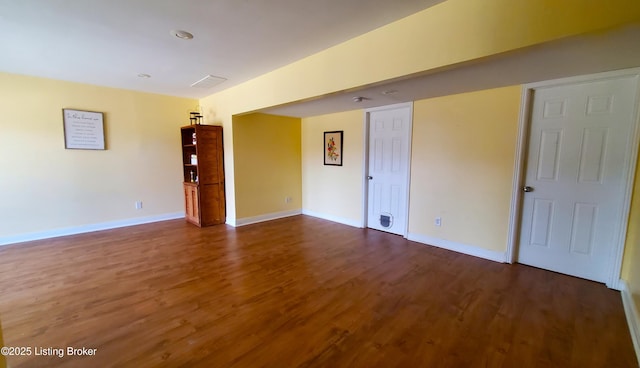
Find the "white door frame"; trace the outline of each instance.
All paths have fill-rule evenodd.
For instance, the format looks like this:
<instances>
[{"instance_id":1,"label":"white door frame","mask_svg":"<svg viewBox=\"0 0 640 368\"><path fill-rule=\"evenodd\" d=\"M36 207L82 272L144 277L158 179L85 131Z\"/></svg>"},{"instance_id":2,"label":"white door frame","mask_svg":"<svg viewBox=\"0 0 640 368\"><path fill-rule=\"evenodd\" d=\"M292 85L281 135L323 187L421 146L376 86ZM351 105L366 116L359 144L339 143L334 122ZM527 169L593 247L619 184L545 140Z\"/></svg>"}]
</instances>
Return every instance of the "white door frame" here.
<instances>
[{"instance_id":1,"label":"white door frame","mask_svg":"<svg viewBox=\"0 0 640 368\"><path fill-rule=\"evenodd\" d=\"M410 116L409 117L409 138L407 148L407 159L406 196L406 218L406 224L402 236L407 239L408 234L409 218L411 163L413 115L413 102L408 102L365 109L364 112L363 131L364 136L363 143L363 165L362 186L363 190L362 205L362 228L368 228L368 192L369 158L369 142L370 120L370 116L372 112L397 109L409 107Z\"/></svg>"},{"instance_id":2,"label":"white door frame","mask_svg":"<svg viewBox=\"0 0 640 368\"><path fill-rule=\"evenodd\" d=\"M528 150L527 144L529 139L530 119L533 100L533 91L538 88L556 86L624 77L636 77L636 92L638 97L635 102L633 113L635 117L632 129L631 151L625 163L626 177L624 188L624 202L620 217L621 224L619 233L614 241L613 251L607 261L608 275L606 285L610 288L618 290L622 288L620 281L620 276L625 243L626 238L634 179L637 163L640 138L640 68L633 68L608 72L553 80L533 83L523 85L522 89L514 170L508 232L506 261L513 264L516 260L520 232L522 209L523 193L521 189L524 184L525 176L524 168Z\"/></svg>"}]
</instances>

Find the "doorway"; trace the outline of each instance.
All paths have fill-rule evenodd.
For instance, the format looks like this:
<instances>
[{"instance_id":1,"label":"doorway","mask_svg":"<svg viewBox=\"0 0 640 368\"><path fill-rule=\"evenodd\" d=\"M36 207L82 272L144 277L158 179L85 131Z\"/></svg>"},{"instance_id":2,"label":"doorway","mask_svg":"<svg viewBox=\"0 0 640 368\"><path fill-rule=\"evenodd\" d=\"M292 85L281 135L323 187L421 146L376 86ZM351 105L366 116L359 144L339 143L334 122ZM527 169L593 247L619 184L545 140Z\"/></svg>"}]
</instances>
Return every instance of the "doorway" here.
<instances>
[{"instance_id":1,"label":"doorway","mask_svg":"<svg viewBox=\"0 0 640 368\"><path fill-rule=\"evenodd\" d=\"M367 146L365 164L366 227L407 237L408 228L409 186L412 122L413 103L407 103L365 110L366 138Z\"/></svg>"},{"instance_id":2,"label":"doorway","mask_svg":"<svg viewBox=\"0 0 640 368\"><path fill-rule=\"evenodd\" d=\"M604 283L613 288L617 288L628 218L630 198L637 157L638 87L638 70L633 70L552 81L525 86L523 101L525 108L522 115L520 149L522 168L515 171L521 175L514 190L514 198L520 209L512 212L512 224L515 212L521 214L519 227L509 246L512 260L521 263ZM517 251L513 250L514 242L518 244Z\"/></svg>"}]
</instances>

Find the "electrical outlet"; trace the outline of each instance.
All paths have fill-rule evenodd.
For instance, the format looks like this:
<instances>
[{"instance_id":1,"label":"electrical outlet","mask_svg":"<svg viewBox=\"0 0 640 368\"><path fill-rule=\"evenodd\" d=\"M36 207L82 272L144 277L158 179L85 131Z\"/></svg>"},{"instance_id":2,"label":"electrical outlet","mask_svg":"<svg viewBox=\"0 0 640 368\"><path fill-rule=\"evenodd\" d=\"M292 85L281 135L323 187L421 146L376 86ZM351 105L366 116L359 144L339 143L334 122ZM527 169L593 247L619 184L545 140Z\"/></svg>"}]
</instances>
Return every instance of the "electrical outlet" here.
<instances>
[{"instance_id":1,"label":"electrical outlet","mask_svg":"<svg viewBox=\"0 0 640 368\"><path fill-rule=\"evenodd\" d=\"M440 227L442 223L442 221L441 217L436 217L434 221L435 226Z\"/></svg>"},{"instance_id":2,"label":"electrical outlet","mask_svg":"<svg viewBox=\"0 0 640 368\"><path fill-rule=\"evenodd\" d=\"M136 201L135 204L135 209L139 210L143 208L143 202L141 201Z\"/></svg>"},{"instance_id":3,"label":"electrical outlet","mask_svg":"<svg viewBox=\"0 0 640 368\"><path fill-rule=\"evenodd\" d=\"M287 196L286 198L285 196L285 203L291 203L292 201L292 197Z\"/></svg>"}]
</instances>

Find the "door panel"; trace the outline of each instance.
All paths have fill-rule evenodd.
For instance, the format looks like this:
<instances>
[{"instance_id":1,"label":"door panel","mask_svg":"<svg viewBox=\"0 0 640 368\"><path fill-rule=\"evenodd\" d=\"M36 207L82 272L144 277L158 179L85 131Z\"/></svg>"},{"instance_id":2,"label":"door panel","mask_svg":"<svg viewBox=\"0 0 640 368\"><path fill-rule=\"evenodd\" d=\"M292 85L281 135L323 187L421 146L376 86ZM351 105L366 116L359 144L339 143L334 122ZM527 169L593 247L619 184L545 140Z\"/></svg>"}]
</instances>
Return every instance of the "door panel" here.
<instances>
[{"instance_id":1,"label":"door panel","mask_svg":"<svg viewBox=\"0 0 640 368\"><path fill-rule=\"evenodd\" d=\"M571 252L583 254L587 255L591 254L593 247L593 237L595 228L598 222L597 220L598 206L597 204L585 203L576 203L574 208L571 240L570 247Z\"/></svg>"},{"instance_id":2,"label":"door panel","mask_svg":"<svg viewBox=\"0 0 640 368\"><path fill-rule=\"evenodd\" d=\"M562 141L562 130L556 129L547 129L542 131L540 143L540 152L538 159L537 179L542 180L557 181L558 166L560 146Z\"/></svg>"},{"instance_id":3,"label":"door panel","mask_svg":"<svg viewBox=\"0 0 640 368\"><path fill-rule=\"evenodd\" d=\"M554 201L550 200L535 198L533 204L533 208L531 230L530 244L547 247L549 246L550 231L554 212Z\"/></svg>"},{"instance_id":4,"label":"door panel","mask_svg":"<svg viewBox=\"0 0 640 368\"><path fill-rule=\"evenodd\" d=\"M539 88L534 91L531 114L525 185L534 189L524 194L518 262L597 281L606 282L607 269L614 244L621 229L625 182L629 167L637 82L634 76L578 84Z\"/></svg>"},{"instance_id":5,"label":"door panel","mask_svg":"<svg viewBox=\"0 0 640 368\"><path fill-rule=\"evenodd\" d=\"M368 174L370 179L368 185L368 212L367 219L368 227L405 236L407 221L408 176L409 164L409 153L411 130L411 106L392 109L369 112L369 153Z\"/></svg>"},{"instance_id":6,"label":"door panel","mask_svg":"<svg viewBox=\"0 0 640 368\"><path fill-rule=\"evenodd\" d=\"M599 129L594 128L584 130L580 160L580 165L578 179L581 183L589 182L602 184L602 177L604 161L604 155L606 148L608 128Z\"/></svg>"}]
</instances>

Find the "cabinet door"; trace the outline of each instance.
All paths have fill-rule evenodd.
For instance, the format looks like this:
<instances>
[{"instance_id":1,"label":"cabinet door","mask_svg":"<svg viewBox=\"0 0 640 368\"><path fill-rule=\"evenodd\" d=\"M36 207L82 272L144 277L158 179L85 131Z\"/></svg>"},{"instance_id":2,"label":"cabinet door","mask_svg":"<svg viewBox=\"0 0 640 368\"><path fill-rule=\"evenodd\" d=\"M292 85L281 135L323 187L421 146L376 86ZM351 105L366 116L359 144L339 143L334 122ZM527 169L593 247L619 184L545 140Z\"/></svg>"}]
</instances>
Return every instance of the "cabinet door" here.
<instances>
[{"instance_id":1,"label":"cabinet door","mask_svg":"<svg viewBox=\"0 0 640 368\"><path fill-rule=\"evenodd\" d=\"M201 222L202 226L206 226L224 223L226 219L225 217L224 196L224 192L219 184L200 185L201 195L201 200L200 204L201 210Z\"/></svg>"},{"instance_id":2,"label":"cabinet door","mask_svg":"<svg viewBox=\"0 0 640 368\"><path fill-rule=\"evenodd\" d=\"M198 198L198 190L197 186L185 184L184 186L185 196L185 214L186 220L196 225L200 225L199 207Z\"/></svg>"},{"instance_id":3,"label":"cabinet door","mask_svg":"<svg viewBox=\"0 0 640 368\"><path fill-rule=\"evenodd\" d=\"M208 126L206 127L200 126L197 133L198 141L197 147L199 184L219 184L224 182L222 143L222 130L220 127Z\"/></svg>"}]
</instances>

